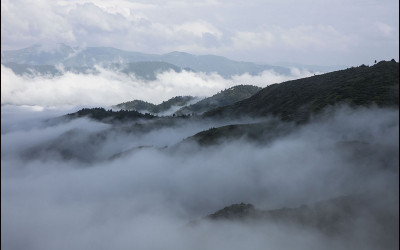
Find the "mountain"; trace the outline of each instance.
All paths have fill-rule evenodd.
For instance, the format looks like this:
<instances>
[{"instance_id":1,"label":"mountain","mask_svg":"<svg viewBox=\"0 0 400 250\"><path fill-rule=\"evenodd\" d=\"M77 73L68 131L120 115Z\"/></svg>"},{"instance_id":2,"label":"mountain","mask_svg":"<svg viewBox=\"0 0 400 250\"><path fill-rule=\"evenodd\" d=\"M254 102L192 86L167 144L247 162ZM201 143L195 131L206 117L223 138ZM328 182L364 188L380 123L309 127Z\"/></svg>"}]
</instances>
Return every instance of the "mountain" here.
<instances>
[{"instance_id":1,"label":"mountain","mask_svg":"<svg viewBox=\"0 0 400 250\"><path fill-rule=\"evenodd\" d=\"M189 68L193 69L197 71L209 73L215 72L219 74L224 77L230 77L234 75L238 75L248 73L252 75L256 75L266 70L273 70L278 73L286 75L290 74L290 69L286 67L266 65L261 65L249 62L240 62L231 60L221 56L209 55L202 55L198 56L187 53L181 52L172 52L167 54L161 55L159 60L171 63L179 66L183 68Z\"/></svg>"},{"instance_id":2,"label":"mountain","mask_svg":"<svg viewBox=\"0 0 400 250\"><path fill-rule=\"evenodd\" d=\"M365 66L353 67L348 69L272 85L262 89L253 86L239 85L223 91L209 98L183 108L175 113L179 115L210 109L215 105L228 105L207 111L199 118L210 119L227 118L231 120L242 117L260 118L274 116L276 120L246 124L238 124L234 122L228 125L213 127L207 130L201 131L183 140L182 145L186 142L195 141L204 146L219 144L227 139L234 140L243 137L255 142L267 143L280 136L285 135L291 132L296 123L306 123L312 115L316 115L328 107L343 104L348 104L352 106L366 106L377 105L383 107L393 107L398 108L399 102L399 63L393 61L382 61L372 66ZM127 109L146 110L153 113L161 112L175 105L185 105L183 99L191 97L176 97L157 105L137 100L117 105L120 108ZM101 115L94 117L101 118L116 117L118 113L106 113L104 109ZM91 114L83 111L72 117L78 117ZM235 103L236 99L245 98L246 94L251 97ZM287 122L280 124L279 119ZM141 115L134 115L135 120Z\"/></svg>"},{"instance_id":3,"label":"mountain","mask_svg":"<svg viewBox=\"0 0 400 250\"><path fill-rule=\"evenodd\" d=\"M306 123L312 116L320 114L326 108L341 104L348 104L354 107L376 105L382 107L391 107L398 108L399 102L399 63L393 61L383 61L369 67L364 65L343 70L282 83L271 85L258 91L258 87L240 85L220 92L212 97L196 103L200 110L205 107L210 108L212 100L222 105L237 98L229 93L242 93L238 90L249 88L256 93L245 92L251 97L232 104L205 112L202 116L191 117L181 116L192 121L202 119L208 121L212 120L217 121L221 118L227 118L230 122L193 134L174 146L178 148L194 141L203 146L212 146L228 140L236 140L240 138L245 138L256 143L267 144L282 136L289 134L296 129L296 124ZM110 122L115 122L124 119L147 119L153 117L148 114L144 115L136 111L113 112L102 109L84 109L67 117L72 118L90 116L95 119ZM165 102L160 106L135 100L131 103L119 104L124 105L131 104L138 110L146 110L161 111L170 107L188 97L176 97ZM174 117L158 117L154 126L145 126L146 129L156 129L174 124ZM261 118L274 116L275 119L250 123L237 123L234 119L242 117ZM370 149L370 145L349 142L345 142L342 148L351 143L351 147L355 149L354 154L359 150L366 152ZM135 130L143 128L139 126ZM190 105L186 107L194 108Z\"/></svg>"},{"instance_id":4,"label":"mountain","mask_svg":"<svg viewBox=\"0 0 400 250\"><path fill-rule=\"evenodd\" d=\"M181 68L169 63L164 62L144 61L145 62L140 62L120 64L113 64L107 68L116 70L126 74L133 74L140 79L151 80L157 80L157 73L162 73L167 71L182 72Z\"/></svg>"},{"instance_id":5,"label":"mountain","mask_svg":"<svg viewBox=\"0 0 400 250\"><path fill-rule=\"evenodd\" d=\"M206 111L216 108L232 104L236 102L247 98L251 96L261 89L260 87L249 85L238 85L227 89L226 89L210 97L204 99L193 104L189 104L197 99L195 97L187 96L179 96L172 98L157 105L140 100L135 100L115 105L113 108L131 110L136 110L142 112L149 112L155 114L159 114L171 110L172 107L182 107L175 112L171 112L178 116L182 115L201 114Z\"/></svg>"},{"instance_id":6,"label":"mountain","mask_svg":"<svg viewBox=\"0 0 400 250\"><path fill-rule=\"evenodd\" d=\"M361 66L296 80L288 81L283 83L270 85L249 98L235 103L231 105L214 109L205 113L203 117L231 117L246 116L257 117L276 116L285 121L290 121L303 122L308 120L312 114L315 114L329 106L345 103L355 106L367 106L375 104L379 106L399 106L399 62L391 61L382 61L372 66L361 65Z\"/></svg>"},{"instance_id":7,"label":"mountain","mask_svg":"<svg viewBox=\"0 0 400 250\"><path fill-rule=\"evenodd\" d=\"M342 196L310 204L303 204L297 207L289 208L285 207L271 210L263 210L255 208L253 204L247 204L243 203L230 205L207 216L204 219L215 222L223 220L228 221L251 221L259 224L266 224L300 226L306 228L311 228L330 236L337 236L348 232L352 232L352 228L355 227L357 221L362 221L370 226L362 228L359 233L372 233L368 230L374 231L373 227L383 228L391 232L398 232L398 222L392 220L397 213L395 208L387 209L383 205L371 206L377 198L372 195L364 194L354 194L352 195ZM382 230L379 235L375 235L375 240L379 241L379 245L394 246L396 241L395 238L398 234L386 234Z\"/></svg>"},{"instance_id":8,"label":"mountain","mask_svg":"<svg viewBox=\"0 0 400 250\"><path fill-rule=\"evenodd\" d=\"M12 62L7 62L3 64L4 66L11 69L15 74L20 75L32 75L30 76L39 75L44 75L55 76L60 75L62 74L60 70L58 69L53 65L38 65L20 64Z\"/></svg>"},{"instance_id":9,"label":"mountain","mask_svg":"<svg viewBox=\"0 0 400 250\"><path fill-rule=\"evenodd\" d=\"M178 96L172 98L157 105L140 100L135 100L115 105L113 108L129 110L136 110L142 112L149 112L155 114L163 113L164 112L168 111L175 106L180 107L187 105L190 102L196 99L195 97L189 96Z\"/></svg>"},{"instance_id":10,"label":"mountain","mask_svg":"<svg viewBox=\"0 0 400 250\"><path fill-rule=\"evenodd\" d=\"M157 105L145 101L139 100L132 100L134 101L130 101L118 104L114 106L112 106L112 108L124 110L133 110L141 112L146 111L144 112L149 112L153 113L152 110L154 110Z\"/></svg>"},{"instance_id":11,"label":"mountain","mask_svg":"<svg viewBox=\"0 0 400 250\"><path fill-rule=\"evenodd\" d=\"M167 71L182 72L181 68L169 63L161 62L137 62L133 63L126 63L122 64L118 63L113 63L104 67L107 69L117 72L121 72L128 75L133 74L139 79L146 80L154 80L157 78L157 74ZM20 64L12 62L7 62L2 65L11 69L15 74L20 75L24 75L33 76L37 75L48 76L57 76L61 75L65 72L71 72L79 74L83 73L87 73L98 74L99 72L95 67L81 66L74 66L60 67L53 65L44 65L24 64Z\"/></svg>"},{"instance_id":12,"label":"mountain","mask_svg":"<svg viewBox=\"0 0 400 250\"><path fill-rule=\"evenodd\" d=\"M74 113L68 114L65 116L68 118L72 118L89 117L95 120L104 121L119 121L137 119L151 119L156 117L148 113L144 114L141 113L136 111L132 111L122 110L118 111L106 110L103 108L84 108Z\"/></svg>"},{"instance_id":13,"label":"mountain","mask_svg":"<svg viewBox=\"0 0 400 250\"><path fill-rule=\"evenodd\" d=\"M267 64L257 64L249 62L240 62L228 59L224 57L212 55L202 55L198 56L182 52L173 52L161 55L140 53L128 51L107 47L89 47L85 48L71 47L64 44L60 44L54 48L49 49L39 45L35 45L30 47L18 50L14 50L2 51L1 58L2 64L13 62L11 63L34 65L51 65L62 64L66 67L92 67L95 65L100 65L107 66L113 64L123 64L141 62L162 62L172 64L179 68L209 73L217 73L224 77L229 77L246 73L256 75L266 70L273 70L278 73L286 75L290 73L290 69L286 67L266 65Z\"/></svg>"},{"instance_id":14,"label":"mountain","mask_svg":"<svg viewBox=\"0 0 400 250\"><path fill-rule=\"evenodd\" d=\"M91 67L97 64L107 65L115 63L124 63L146 61L154 61L157 57L157 55L146 54L142 53L125 51L114 48L106 47L89 47L85 48L73 47L63 44L56 44L58 45L52 48L47 48L44 46L38 45L34 45L30 47L18 50L14 50L2 51L1 59L1 63L12 62L20 64L41 65L53 65L62 63L65 66L84 66Z\"/></svg>"},{"instance_id":15,"label":"mountain","mask_svg":"<svg viewBox=\"0 0 400 250\"><path fill-rule=\"evenodd\" d=\"M50 49L40 45L34 45L30 47L18 50L14 50L2 51L1 56L1 62L3 63L12 62L20 64L46 65L54 65L62 62L66 60L69 56L73 56L76 52L78 48L73 48L64 44L57 44L56 46ZM74 65L77 66L88 66L86 65ZM67 66L72 66L70 65L64 65Z\"/></svg>"},{"instance_id":16,"label":"mountain","mask_svg":"<svg viewBox=\"0 0 400 250\"><path fill-rule=\"evenodd\" d=\"M175 114L178 115L185 115L194 113L197 114L202 114L202 113L215 108L224 106L229 105L242 100L248 98L258 92L261 88L256 86L248 85L238 85L233 87L226 89L210 97L204 99L196 103L182 108L178 110Z\"/></svg>"},{"instance_id":17,"label":"mountain","mask_svg":"<svg viewBox=\"0 0 400 250\"><path fill-rule=\"evenodd\" d=\"M283 123L277 120L272 120L272 121L241 124L233 124L217 127L213 127L207 130L198 133L183 140L180 144L184 145L187 143L195 142L199 145L204 147L217 145L223 143L227 141L233 141L242 138L254 143L259 143L264 145L270 143L276 139L286 135L293 131L295 127L294 124L288 123ZM177 145L178 148L182 145Z\"/></svg>"},{"instance_id":18,"label":"mountain","mask_svg":"<svg viewBox=\"0 0 400 250\"><path fill-rule=\"evenodd\" d=\"M196 134L183 140L182 144L195 141L202 146L210 146L219 144L227 140L236 140L240 138L245 138L255 143L268 143L281 136L288 134L294 129L296 124L300 124L308 122L311 116L320 114L329 107L342 104L348 104L354 107L377 105L381 107L390 107L399 108L399 63L392 61L383 61L371 67L362 66L297 80L271 85L261 90L249 98L230 105L214 109L203 114L203 119L216 119L255 118L272 117L276 118L265 122L258 122L246 124L237 124L233 122L229 125L211 128ZM357 145L357 148L368 149L366 145ZM285 123L278 122L284 120Z\"/></svg>"}]
</instances>

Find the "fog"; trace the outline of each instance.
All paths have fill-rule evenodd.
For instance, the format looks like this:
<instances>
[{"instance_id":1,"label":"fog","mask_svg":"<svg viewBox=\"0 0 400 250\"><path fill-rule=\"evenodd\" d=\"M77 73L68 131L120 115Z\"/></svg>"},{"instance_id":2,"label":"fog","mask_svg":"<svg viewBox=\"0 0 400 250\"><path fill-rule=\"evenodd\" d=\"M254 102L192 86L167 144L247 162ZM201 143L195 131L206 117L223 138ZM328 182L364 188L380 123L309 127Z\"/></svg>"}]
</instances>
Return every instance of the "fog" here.
<instances>
[{"instance_id":1,"label":"fog","mask_svg":"<svg viewBox=\"0 0 400 250\"><path fill-rule=\"evenodd\" d=\"M150 122L137 121L143 125L137 131L133 123L109 125L84 118L61 122L50 122L49 118L58 117L70 109L3 106L1 120L1 202L2 249L221 249L392 249L398 245L398 169L399 127L398 110L335 107L306 125L283 124L290 132L265 144L255 143L243 138L203 148L194 142L181 143L183 139L208 128L234 123L259 122L255 120L221 121L186 119L176 119L171 125L158 127ZM200 218L235 203L251 203L257 208L266 210L300 206L352 194L367 194L370 202L353 217L343 232L333 236L327 235L315 228L288 223L225 221L208 221ZM388 216L390 227L384 228L370 217L370 206ZM67 149L72 152L67 157L60 152ZM192 226L191 221L199 221Z\"/></svg>"},{"instance_id":2,"label":"fog","mask_svg":"<svg viewBox=\"0 0 400 250\"><path fill-rule=\"evenodd\" d=\"M61 76L54 77L36 74L32 76L21 76L14 74L11 69L1 65L1 104L20 105L35 105L51 107L69 106L74 105L109 106L137 99L157 104L176 96L182 96L189 95L201 97L209 97L226 88L241 84L247 84L265 87L270 84L282 82L288 80L306 77L313 75L309 71L293 68L290 75L280 75L272 70L263 72L255 76L247 74L233 76L232 79L226 79L216 73L208 74L200 72L191 72L183 70L182 72L168 71L157 74L157 79L153 81L147 81L136 78L134 74L128 75L98 67L99 74L78 74L70 72L64 72Z\"/></svg>"}]
</instances>

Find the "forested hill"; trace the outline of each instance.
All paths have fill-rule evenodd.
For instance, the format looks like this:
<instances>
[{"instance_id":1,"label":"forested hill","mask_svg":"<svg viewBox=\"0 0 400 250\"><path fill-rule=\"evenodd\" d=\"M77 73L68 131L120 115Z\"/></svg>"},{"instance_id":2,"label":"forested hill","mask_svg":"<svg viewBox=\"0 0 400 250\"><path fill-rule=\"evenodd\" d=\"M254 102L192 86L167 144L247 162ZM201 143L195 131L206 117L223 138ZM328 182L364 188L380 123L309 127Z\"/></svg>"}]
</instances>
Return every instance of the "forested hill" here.
<instances>
[{"instance_id":1,"label":"forested hill","mask_svg":"<svg viewBox=\"0 0 400 250\"><path fill-rule=\"evenodd\" d=\"M361 66L296 80L288 81L283 83L270 85L249 98L236 103L209 111L204 114L205 117L229 117L242 116L259 117L271 115L279 117L283 120L300 122L308 120L311 114L317 113L327 106L345 103L354 106L368 106L374 104L383 107L393 106L398 107L399 103L399 63L393 60L389 61L382 61L372 66L361 65Z\"/></svg>"},{"instance_id":2,"label":"forested hill","mask_svg":"<svg viewBox=\"0 0 400 250\"><path fill-rule=\"evenodd\" d=\"M84 108L74 113L71 113L64 116L67 118L72 118L89 117L95 120L102 121L119 121L137 119L151 119L156 117L148 113L143 114L134 110L130 111L126 110L122 110L118 111L107 110L103 108Z\"/></svg>"},{"instance_id":3,"label":"forested hill","mask_svg":"<svg viewBox=\"0 0 400 250\"><path fill-rule=\"evenodd\" d=\"M136 110L142 112L148 112L156 114L167 111L173 107L173 106L177 106L180 107L185 105L196 98L191 96L177 96L165 101L164 101L160 104L156 105L151 103L140 100L135 100L118 104L112 107L119 109L134 110Z\"/></svg>"},{"instance_id":4,"label":"forested hill","mask_svg":"<svg viewBox=\"0 0 400 250\"><path fill-rule=\"evenodd\" d=\"M194 113L195 114L201 114L212 109L232 104L250 97L254 94L258 92L261 88L256 86L250 85L239 85L223 90L216 94L210 97L204 99L194 104L180 108L175 114L178 115L185 115Z\"/></svg>"},{"instance_id":5,"label":"forested hill","mask_svg":"<svg viewBox=\"0 0 400 250\"><path fill-rule=\"evenodd\" d=\"M212 109L232 104L250 97L261 89L260 87L249 85L238 85L221 91L213 96L205 98L191 105L198 98L190 96L177 96L161 103L157 105L140 100L135 100L118 104L112 107L117 109L136 110L140 112L149 112L155 114L159 114L171 110L172 107L179 108L172 112L173 113L179 116L184 115L201 114Z\"/></svg>"}]
</instances>

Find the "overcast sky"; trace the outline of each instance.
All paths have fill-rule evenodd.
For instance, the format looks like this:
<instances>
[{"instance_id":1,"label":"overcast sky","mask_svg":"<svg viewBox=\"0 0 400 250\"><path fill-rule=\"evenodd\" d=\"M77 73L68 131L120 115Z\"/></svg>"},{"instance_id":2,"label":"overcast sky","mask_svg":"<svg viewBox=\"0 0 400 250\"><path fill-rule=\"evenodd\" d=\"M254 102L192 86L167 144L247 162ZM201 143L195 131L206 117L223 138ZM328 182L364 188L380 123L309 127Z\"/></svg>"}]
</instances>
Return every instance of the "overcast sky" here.
<instances>
[{"instance_id":1,"label":"overcast sky","mask_svg":"<svg viewBox=\"0 0 400 250\"><path fill-rule=\"evenodd\" d=\"M320 0L316 1L310 0L232 0L228 1L216 0L197 1L193 0L175 0L171 1L145 0L130 1L126 0L57 0L1 0L1 50L19 49L36 44L43 44L51 46L57 42L75 46L109 46L126 50L150 53L165 53L173 51L181 51L197 54L216 54L237 60L272 63L283 62L296 62L306 64L331 65L347 65L372 64L374 60L388 60L395 58L398 62L399 48L399 0Z\"/></svg>"}]
</instances>

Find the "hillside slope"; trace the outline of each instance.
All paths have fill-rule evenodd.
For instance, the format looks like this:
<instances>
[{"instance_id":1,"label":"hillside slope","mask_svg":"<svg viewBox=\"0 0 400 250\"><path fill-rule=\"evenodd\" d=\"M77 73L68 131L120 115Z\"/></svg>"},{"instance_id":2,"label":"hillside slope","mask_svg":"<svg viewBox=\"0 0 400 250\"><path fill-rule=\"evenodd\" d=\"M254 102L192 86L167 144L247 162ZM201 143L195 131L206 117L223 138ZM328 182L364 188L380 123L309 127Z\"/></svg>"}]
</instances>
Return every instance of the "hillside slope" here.
<instances>
[{"instance_id":1,"label":"hillside slope","mask_svg":"<svg viewBox=\"0 0 400 250\"><path fill-rule=\"evenodd\" d=\"M195 97L189 96L177 96L165 101L164 101L160 104L156 105L151 103L140 100L135 100L118 104L112 107L119 109L132 110L134 110L142 112L149 112L155 114L165 112L169 110L174 106L182 107L182 106L186 105L190 102L195 99Z\"/></svg>"},{"instance_id":2,"label":"hillside slope","mask_svg":"<svg viewBox=\"0 0 400 250\"><path fill-rule=\"evenodd\" d=\"M193 113L197 114L201 114L212 109L224 106L229 105L242 100L248 98L262 89L256 86L248 85L238 85L233 87L226 89L210 97L204 99L196 103L182 108L175 113L178 115L185 115Z\"/></svg>"},{"instance_id":3,"label":"hillside slope","mask_svg":"<svg viewBox=\"0 0 400 250\"><path fill-rule=\"evenodd\" d=\"M262 117L270 115L276 116L285 121L290 121L303 122L308 120L311 114L317 113L329 105L334 105L342 103L346 103L355 106L366 106L374 104L381 106L399 106L399 63L393 61L382 61L370 67L364 65L357 67L296 80L288 81L283 83L270 85L249 98L225 107L218 108L205 113L204 117L228 117L241 116Z\"/></svg>"}]
</instances>

